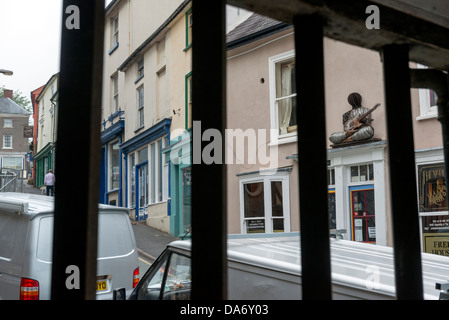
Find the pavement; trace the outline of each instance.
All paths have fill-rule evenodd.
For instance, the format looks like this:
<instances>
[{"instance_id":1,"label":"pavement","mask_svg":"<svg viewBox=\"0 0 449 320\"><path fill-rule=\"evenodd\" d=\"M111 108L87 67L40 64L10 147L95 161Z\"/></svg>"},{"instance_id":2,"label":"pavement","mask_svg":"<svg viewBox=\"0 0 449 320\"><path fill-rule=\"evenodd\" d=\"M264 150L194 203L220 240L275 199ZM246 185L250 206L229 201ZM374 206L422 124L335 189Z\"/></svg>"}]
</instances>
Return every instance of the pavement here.
<instances>
[{"instance_id":1,"label":"pavement","mask_svg":"<svg viewBox=\"0 0 449 320\"><path fill-rule=\"evenodd\" d=\"M131 219L131 224L134 231L135 236L138 250L140 256L141 256L146 260L152 263L166 247L169 243L178 239L178 238L172 236L167 233L160 231L149 226L143 221L141 222L136 222ZM38 189L31 185L24 184L23 192L25 193L38 194L42 195L42 191Z\"/></svg>"},{"instance_id":2,"label":"pavement","mask_svg":"<svg viewBox=\"0 0 449 320\"><path fill-rule=\"evenodd\" d=\"M169 243L179 239L166 233L153 228L147 225L144 221L140 222L131 221L135 236L139 255L143 255L147 261L153 262L166 247Z\"/></svg>"}]
</instances>

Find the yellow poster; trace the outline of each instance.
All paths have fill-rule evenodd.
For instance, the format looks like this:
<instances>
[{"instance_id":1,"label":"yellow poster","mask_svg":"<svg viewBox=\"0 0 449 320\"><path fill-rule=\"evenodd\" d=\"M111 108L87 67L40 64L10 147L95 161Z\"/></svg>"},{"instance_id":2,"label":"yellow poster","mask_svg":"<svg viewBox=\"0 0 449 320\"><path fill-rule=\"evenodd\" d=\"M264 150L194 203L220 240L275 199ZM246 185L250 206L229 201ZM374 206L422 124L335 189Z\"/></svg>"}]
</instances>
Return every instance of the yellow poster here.
<instances>
[{"instance_id":1,"label":"yellow poster","mask_svg":"<svg viewBox=\"0 0 449 320\"><path fill-rule=\"evenodd\" d=\"M428 233L423 235L423 246L424 252L440 255L447 256L449 256L449 233Z\"/></svg>"}]
</instances>

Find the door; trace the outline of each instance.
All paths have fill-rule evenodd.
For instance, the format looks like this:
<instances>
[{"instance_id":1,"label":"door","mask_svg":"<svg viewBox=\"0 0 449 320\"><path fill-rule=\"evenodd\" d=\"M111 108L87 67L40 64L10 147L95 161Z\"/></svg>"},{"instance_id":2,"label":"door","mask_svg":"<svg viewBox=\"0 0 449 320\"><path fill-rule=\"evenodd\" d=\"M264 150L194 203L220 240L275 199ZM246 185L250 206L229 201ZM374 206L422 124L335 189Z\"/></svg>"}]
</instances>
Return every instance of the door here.
<instances>
[{"instance_id":1,"label":"door","mask_svg":"<svg viewBox=\"0 0 449 320\"><path fill-rule=\"evenodd\" d=\"M189 232L191 228L191 167L187 167L181 170L182 178L182 212L183 210L182 217L182 223L183 233Z\"/></svg>"},{"instance_id":2,"label":"door","mask_svg":"<svg viewBox=\"0 0 449 320\"><path fill-rule=\"evenodd\" d=\"M357 242L376 243L375 211L374 194L374 185L366 185L364 186L350 187L350 199L351 221L352 240Z\"/></svg>"},{"instance_id":3,"label":"door","mask_svg":"<svg viewBox=\"0 0 449 320\"><path fill-rule=\"evenodd\" d=\"M146 162L136 166L136 190L135 194L136 198L135 204L136 202L136 220L145 220L148 216L148 162Z\"/></svg>"}]
</instances>

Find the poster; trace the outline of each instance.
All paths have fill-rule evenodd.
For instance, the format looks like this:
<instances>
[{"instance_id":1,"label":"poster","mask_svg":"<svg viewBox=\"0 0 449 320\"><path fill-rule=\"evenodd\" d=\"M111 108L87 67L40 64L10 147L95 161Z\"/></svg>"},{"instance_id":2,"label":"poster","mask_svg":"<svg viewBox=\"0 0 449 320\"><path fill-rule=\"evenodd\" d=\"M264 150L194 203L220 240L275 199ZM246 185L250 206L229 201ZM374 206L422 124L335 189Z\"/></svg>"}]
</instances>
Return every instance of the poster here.
<instances>
[{"instance_id":1,"label":"poster","mask_svg":"<svg viewBox=\"0 0 449 320\"><path fill-rule=\"evenodd\" d=\"M418 165L419 203L419 212L429 212L448 211L448 199L444 165L442 162L437 164Z\"/></svg>"},{"instance_id":2,"label":"poster","mask_svg":"<svg viewBox=\"0 0 449 320\"><path fill-rule=\"evenodd\" d=\"M442 215L440 216L428 216L422 217L423 235L423 251L428 253L446 256L449 256L449 215Z\"/></svg>"}]
</instances>

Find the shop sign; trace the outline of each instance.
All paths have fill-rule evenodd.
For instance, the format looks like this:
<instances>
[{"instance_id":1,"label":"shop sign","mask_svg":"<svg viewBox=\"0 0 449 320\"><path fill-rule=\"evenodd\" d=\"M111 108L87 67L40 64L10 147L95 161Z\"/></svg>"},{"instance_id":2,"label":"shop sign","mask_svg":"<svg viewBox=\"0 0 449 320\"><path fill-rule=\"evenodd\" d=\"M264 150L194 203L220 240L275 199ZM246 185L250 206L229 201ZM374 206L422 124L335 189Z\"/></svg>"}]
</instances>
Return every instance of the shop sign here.
<instances>
[{"instance_id":1,"label":"shop sign","mask_svg":"<svg viewBox=\"0 0 449 320\"><path fill-rule=\"evenodd\" d=\"M445 174L444 163L423 165L418 166L419 201L419 212L429 212L448 211L448 198Z\"/></svg>"},{"instance_id":2,"label":"shop sign","mask_svg":"<svg viewBox=\"0 0 449 320\"><path fill-rule=\"evenodd\" d=\"M441 216L428 216L422 217L423 235L423 251L429 253L446 256L449 256L449 215L443 215Z\"/></svg>"}]
</instances>

